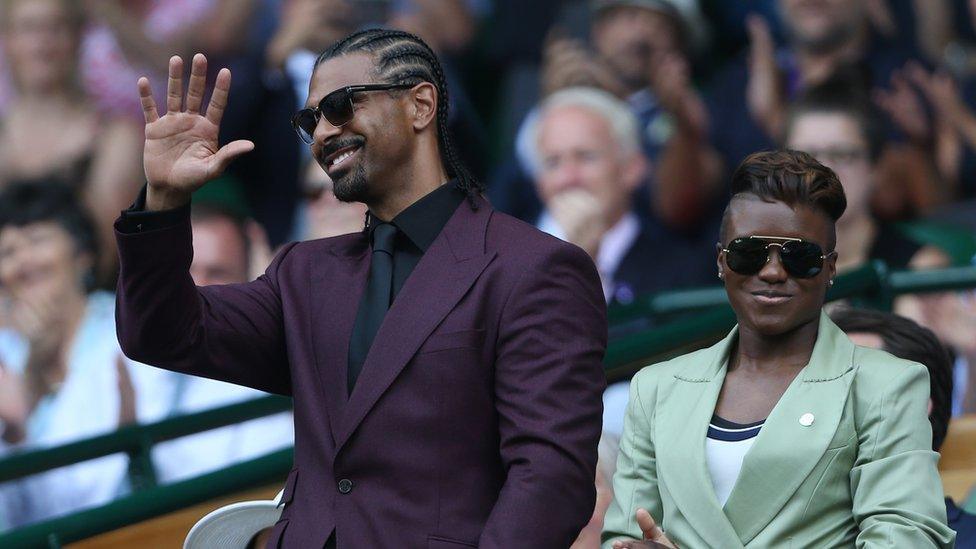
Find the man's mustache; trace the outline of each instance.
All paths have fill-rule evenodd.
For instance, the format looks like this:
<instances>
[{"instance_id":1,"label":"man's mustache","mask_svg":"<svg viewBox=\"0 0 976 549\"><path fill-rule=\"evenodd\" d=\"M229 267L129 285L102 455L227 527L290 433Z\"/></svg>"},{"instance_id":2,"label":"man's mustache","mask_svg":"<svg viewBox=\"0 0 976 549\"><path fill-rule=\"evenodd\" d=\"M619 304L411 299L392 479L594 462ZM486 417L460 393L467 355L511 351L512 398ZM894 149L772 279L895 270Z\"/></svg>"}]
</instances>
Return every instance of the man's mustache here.
<instances>
[{"instance_id":1,"label":"man's mustache","mask_svg":"<svg viewBox=\"0 0 976 549\"><path fill-rule=\"evenodd\" d=\"M365 138L358 136L351 137L333 140L323 145L319 152L318 160L322 160L344 148L353 147L361 147L365 142Z\"/></svg>"}]
</instances>

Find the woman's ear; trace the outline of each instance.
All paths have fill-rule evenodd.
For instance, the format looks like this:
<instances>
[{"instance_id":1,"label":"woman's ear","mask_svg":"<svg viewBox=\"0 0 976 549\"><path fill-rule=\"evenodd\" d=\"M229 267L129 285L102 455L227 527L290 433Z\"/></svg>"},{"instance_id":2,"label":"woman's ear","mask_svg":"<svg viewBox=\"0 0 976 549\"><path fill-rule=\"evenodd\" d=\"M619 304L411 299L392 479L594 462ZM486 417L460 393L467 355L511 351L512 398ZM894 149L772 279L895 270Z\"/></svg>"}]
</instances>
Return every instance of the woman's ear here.
<instances>
[{"instance_id":1,"label":"woman's ear","mask_svg":"<svg viewBox=\"0 0 976 549\"><path fill-rule=\"evenodd\" d=\"M428 127L432 122L435 123L437 115L439 97L436 87L432 84L428 82L423 82L408 91L411 103L413 116L413 126L416 131L421 131Z\"/></svg>"}]
</instances>

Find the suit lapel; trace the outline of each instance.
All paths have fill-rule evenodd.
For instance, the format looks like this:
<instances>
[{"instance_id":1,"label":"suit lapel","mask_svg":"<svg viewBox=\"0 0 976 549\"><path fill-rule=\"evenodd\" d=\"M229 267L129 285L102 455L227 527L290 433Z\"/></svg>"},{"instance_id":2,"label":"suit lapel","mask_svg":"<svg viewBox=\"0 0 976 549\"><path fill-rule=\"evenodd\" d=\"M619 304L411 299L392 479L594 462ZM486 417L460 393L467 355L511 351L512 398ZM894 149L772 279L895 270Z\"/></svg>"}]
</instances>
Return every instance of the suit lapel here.
<instances>
[{"instance_id":1,"label":"suit lapel","mask_svg":"<svg viewBox=\"0 0 976 549\"><path fill-rule=\"evenodd\" d=\"M852 370L854 344L822 313L816 344L809 363L793 381L764 424L753 445L745 457L739 476L725 507L725 512L744 545L748 544L778 513L821 459L834 435L841 420L853 375L845 375ZM800 417L812 413L813 423L809 425L800 424Z\"/></svg>"},{"instance_id":2,"label":"suit lapel","mask_svg":"<svg viewBox=\"0 0 976 549\"><path fill-rule=\"evenodd\" d=\"M315 355L315 366L319 379L323 380L324 402L327 409L333 440L337 439L339 421L347 398L347 352L356 313L366 283L369 264L369 248L365 233L343 237L350 239L328 249L330 257L311 257L309 297L312 342Z\"/></svg>"},{"instance_id":3,"label":"suit lapel","mask_svg":"<svg viewBox=\"0 0 976 549\"><path fill-rule=\"evenodd\" d=\"M342 447L378 400L410 360L424 341L467 292L493 258L495 253L485 254L485 235L492 208L486 202L479 199L479 208L473 211L466 201L461 204L409 276L383 321L366 358L362 371L346 407L336 441L337 451ZM351 333L351 319L349 329L344 333Z\"/></svg>"},{"instance_id":4,"label":"suit lapel","mask_svg":"<svg viewBox=\"0 0 976 549\"><path fill-rule=\"evenodd\" d=\"M724 340L700 353L700 358L686 370L674 376L674 381L669 390L660 393L663 397L658 401L657 410L655 450L661 478L666 479L665 487L678 508L699 535L711 547L733 548L739 546L738 537L719 504L710 481L710 475L705 462L705 442L708 424L713 413L724 379L728 354L737 334L734 329Z\"/></svg>"}]
</instances>

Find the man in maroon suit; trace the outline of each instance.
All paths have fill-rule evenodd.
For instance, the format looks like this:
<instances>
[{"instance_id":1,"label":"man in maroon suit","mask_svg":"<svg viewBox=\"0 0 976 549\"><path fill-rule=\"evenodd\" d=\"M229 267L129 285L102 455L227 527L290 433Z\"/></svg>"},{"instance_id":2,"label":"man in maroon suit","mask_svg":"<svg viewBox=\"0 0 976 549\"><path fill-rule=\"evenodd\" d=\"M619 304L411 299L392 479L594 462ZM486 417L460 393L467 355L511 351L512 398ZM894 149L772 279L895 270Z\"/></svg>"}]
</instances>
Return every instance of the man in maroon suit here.
<instances>
[{"instance_id":1,"label":"man in maroon suit","mask_svg":"<svg viewBox=\"0 0 976 549\"><path fill-rule=\"evenodd\" d=\"M132 358L162 367L295 397L295 466L285 483L283 515L272 531L268 547L566 548L591 515L604 382L601 364L606 344L605 306L598 274L585 252L495 211L481 196L481 188L458 162L446 131L447 91L438 59L420 39L399 31L369 30L347 37L322 54L313 75L307 105L292 121L332 180L338 199L365 202L370 212L363 232L285 246L261 278L249 284L195 287L188 273L192 255L188 206L191 193L219 174L233 158L252 149L254 143L239 140L217 148L218 128L230 85L230 71L220 71L206 115L200 113L207 59L195 56L184 102L181 59L170 59L166 115L160 117L145 78L138 83L146 115L146 190L116 224L121 261L117 318L122 349Z\"/></svg>"}]
</instances>

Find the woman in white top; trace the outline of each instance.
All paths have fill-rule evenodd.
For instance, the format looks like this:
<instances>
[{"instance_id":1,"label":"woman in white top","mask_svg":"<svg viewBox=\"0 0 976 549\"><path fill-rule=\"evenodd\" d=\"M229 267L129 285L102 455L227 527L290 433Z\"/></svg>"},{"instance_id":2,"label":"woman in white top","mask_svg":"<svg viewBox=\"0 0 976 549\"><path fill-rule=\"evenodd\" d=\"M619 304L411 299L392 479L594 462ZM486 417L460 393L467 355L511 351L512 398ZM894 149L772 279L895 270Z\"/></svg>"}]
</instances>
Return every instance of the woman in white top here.
<instances>
[{"instance_id":1,"label":"woman in white top","mask_svg":"<svg viewBox=\"0 0 976 549\"><path fill-rule=\"evenodd\" d=\"M95 231L71 189L53 181L12 185L0 192L0 287L2 291L2 327L0 331L0 456L27 449L53 446L113 431L123 424L162 418L172 399L172 384L168 373L128 361L121 353L115 332L114 297L106 292L89 293L97 251ZM109 501L126 488L127 457L119 453L3 484L1 517L6 516L7 527L18 526Z\"/></svg>"}]
</instances>

